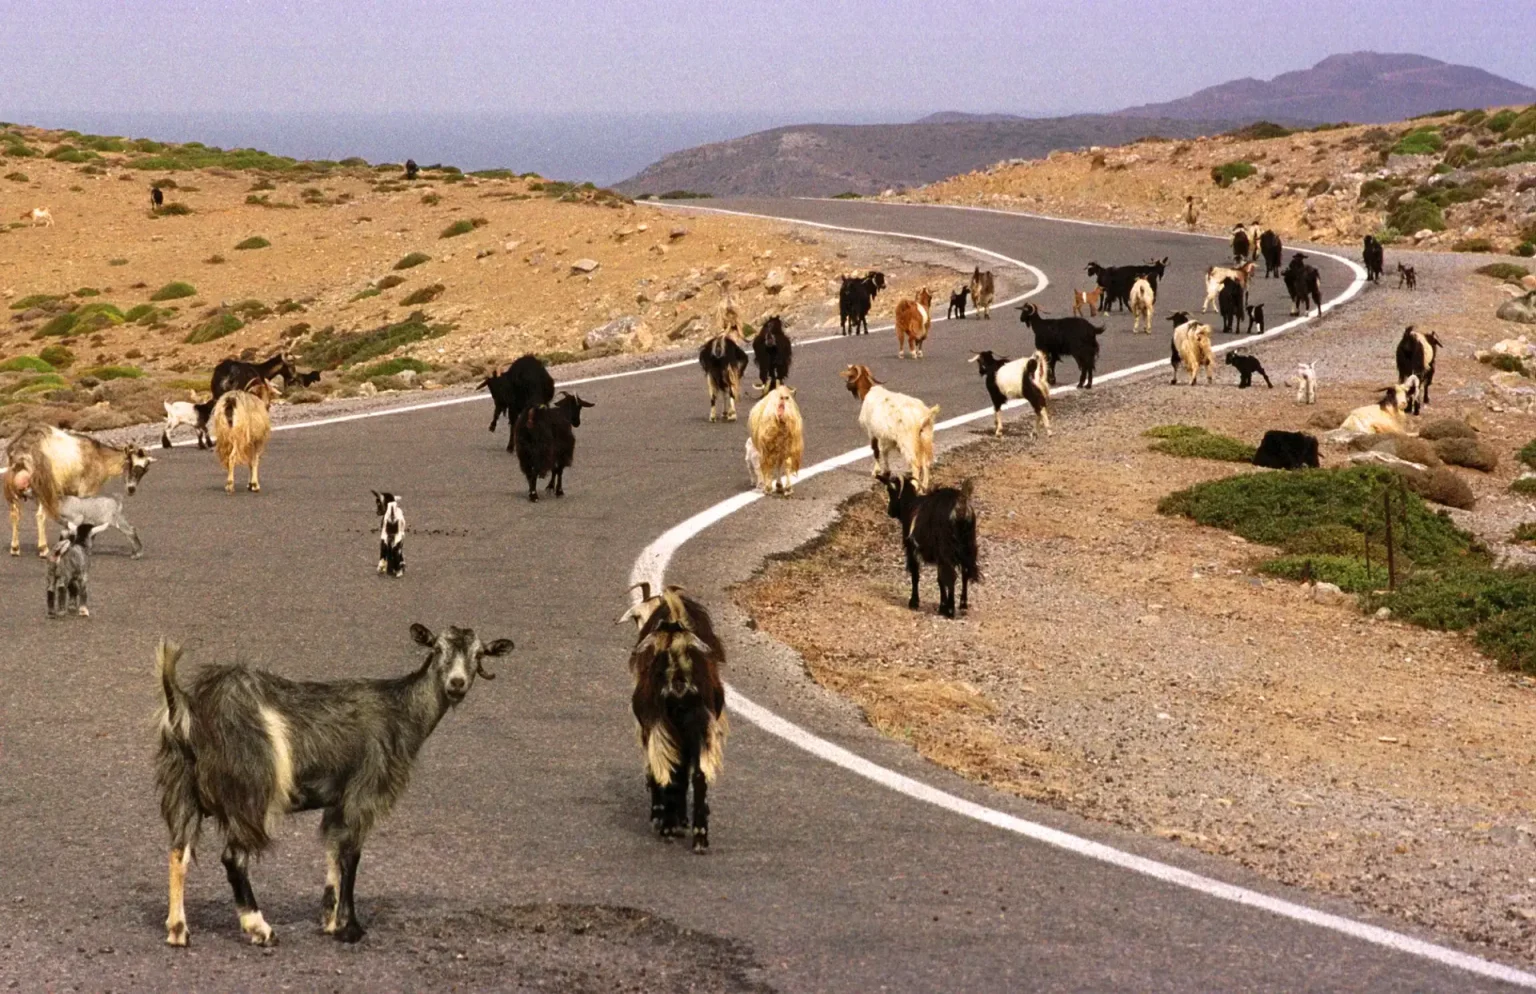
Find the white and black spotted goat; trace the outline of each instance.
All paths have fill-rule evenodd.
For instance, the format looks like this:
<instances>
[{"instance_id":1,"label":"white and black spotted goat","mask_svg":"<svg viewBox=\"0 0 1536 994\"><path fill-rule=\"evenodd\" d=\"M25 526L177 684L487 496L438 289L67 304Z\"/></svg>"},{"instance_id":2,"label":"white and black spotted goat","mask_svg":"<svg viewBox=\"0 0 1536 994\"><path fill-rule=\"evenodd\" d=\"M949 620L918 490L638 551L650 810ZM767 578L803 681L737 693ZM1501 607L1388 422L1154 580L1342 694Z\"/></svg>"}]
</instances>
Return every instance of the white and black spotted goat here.
<instances>
[{"instance_id":1,"label":"white and black spotted goat","mask_svg":"<svg viewBox=\"0 0 1536 994\"><path fill-rule=\"evenodd\" d=\"M371 491L376 500L376 511L381 519L379 538L380 542L378 573L392 577L400 577L404 570L403 540L406 528L406 522L401 503L401 495L385 492Z\"/></svg>"}]
</instances>

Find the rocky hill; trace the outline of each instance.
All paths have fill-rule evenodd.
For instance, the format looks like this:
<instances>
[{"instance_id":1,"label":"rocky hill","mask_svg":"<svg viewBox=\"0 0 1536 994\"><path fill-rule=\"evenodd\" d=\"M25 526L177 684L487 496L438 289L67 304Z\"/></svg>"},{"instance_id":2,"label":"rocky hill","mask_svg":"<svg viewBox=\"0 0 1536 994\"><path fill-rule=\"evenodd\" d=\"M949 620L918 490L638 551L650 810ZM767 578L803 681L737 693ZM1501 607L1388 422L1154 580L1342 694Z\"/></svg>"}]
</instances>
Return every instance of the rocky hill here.
<instances>
[{"instance_id":1,"label":"rocky hill","mask_svg":"<svg viewBox=\"0 0 1536 994\"><path fill-rule=\"evenodd\" d=\"M1525 104L1536 100L1536 89L1469 66L1449 64L1420 55L1356 52L1327 57L1309 69L1284 73L1268 81L1246 78L1210 87L1174 101L1129 108L1119 113L1139 117L1292 122L1336 122L1375 123L1395 121L1441 110Z\"/></svg>"}]
</instances>

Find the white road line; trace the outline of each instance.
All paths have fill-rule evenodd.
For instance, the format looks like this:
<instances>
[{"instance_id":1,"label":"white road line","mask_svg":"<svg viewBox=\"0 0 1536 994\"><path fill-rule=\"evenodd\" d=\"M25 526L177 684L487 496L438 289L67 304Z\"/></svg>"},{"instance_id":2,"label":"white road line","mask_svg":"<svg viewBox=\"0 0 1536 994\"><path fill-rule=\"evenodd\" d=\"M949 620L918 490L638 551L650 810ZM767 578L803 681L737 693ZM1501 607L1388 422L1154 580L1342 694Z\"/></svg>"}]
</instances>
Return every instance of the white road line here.
<instances>
[{"instance_id":1,"label":"white road line","mask_svg":"<svg viewBox=\"0 0 1536 994\"><path fill-rule=\"evenodd\" d=\"M1536 990L1536 975L1391 930L1322 911L1127 852L972 802L880 765L816 735L761 706L730 685L730 706L734 713L805 752L907 796L984 823L1089 858L1223 900L1258 909L1467 972ZM634 563L629 579L632 586L646 580L656 590L664 584L666 569L677 549L703 531L764 497L757 489L736 494L672 527L647 546ZM871 457L865 445L814 464L800 474L801 481ZM1324 313L1355 297L1365 285L1365 271L1358 265L1333 253L1313 252L1344 264L1354 273L1354 280L1343 292L1323 305ZM1218 346L1217 350L1269 339L1314 318L1296 318L1264 334ZM1125 379L1166 365L1161 360L1103 374L1095 382ZM935 427L939 432L991 416L989 407L940 422ZM1053 396L1075 390L1075 386L1053 389ZM790 221L836 230L836 225ZM706 207L716 213L741 213ZM1024 403L1018 400L1006 406L1011 409Z\"/></svg>"}]
</instances>

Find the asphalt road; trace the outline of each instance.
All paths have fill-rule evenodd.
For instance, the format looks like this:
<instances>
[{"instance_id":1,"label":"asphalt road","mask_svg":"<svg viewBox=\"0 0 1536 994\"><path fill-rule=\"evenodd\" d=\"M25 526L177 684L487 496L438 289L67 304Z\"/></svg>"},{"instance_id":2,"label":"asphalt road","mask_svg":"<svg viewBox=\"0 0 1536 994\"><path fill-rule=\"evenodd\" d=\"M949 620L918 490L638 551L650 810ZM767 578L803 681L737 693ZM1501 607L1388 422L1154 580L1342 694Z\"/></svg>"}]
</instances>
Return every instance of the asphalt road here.
<instances>
[{"instance_id":1,"label":"asphalt road","mask_svg":"<svg viewBox=\"0 0 1536 994\"><path fill-rule=\"evenodd\" d=\"M712 854L702 859L652 837L627 698L628 628L614 626L634 557L668 526L742 489L744 424L708 425L698 370L679 369L578 386L589 401L565 498L529 505L502 433L488 435L489 403L473 403L280 433L267 451L261 495L226 496L212 456L183 448L164 455L128 506L148 553L133 563L109 533L92 569L92 619L44 620L41 563L31 556L0 562L0 984L23 990L366 990L1077 991L1461 991L1502 989L1497 982L1065 853L913 800L815 759L737 718L713 801ZM188 883L189 951L164 947L165 837L152 788L153 643L164 634L188 644L186 665L237 658L304 678L399 674L418 664L407 626L459 624L518 642L495 683L480 683L425 747L409 792L364 850L357 901L369 938L344 948L317 932L323 866L313 815L289 819L276 851L253 868L254 887L282 945L266 952L243 944L210 827ZM992 249L1042 267L1053 283L1038 298L1047 312L1063 313L1084 265L1172 257L1158 312L1199 304L1203 267L1226 256L1216 241L963 212L824 202L740 202L733 208L946 238ZM897 361L889 332L798 350L792 378L808 423L808 463L861 445L855 406L835 373L849 361L869 362L883 379L956 415L987 403L968 356L975 347L1019 355L1030 339L1012 310L985 321L936 325L925 361ZM926 764L776 669L763 639L735 630L729 677L756 701L875 761L986 805L1299 902L1323 905L1211 859L979 789ZM863 463L803 484L793 501L762 502L690 543L669 576L711 596L721 577L749 572L771 540L803 529L868 472ZM410 524L404 581L378 579L371 488L403 493ZM1167 356L1167 325L1134 340L1118 314L1104 338L1103 371ZM1279 281L1256 281L1273 325L1285 320ZM1348 269L1321 259L1325 297L1348 283Z\"/></svg>"}]
</instances>

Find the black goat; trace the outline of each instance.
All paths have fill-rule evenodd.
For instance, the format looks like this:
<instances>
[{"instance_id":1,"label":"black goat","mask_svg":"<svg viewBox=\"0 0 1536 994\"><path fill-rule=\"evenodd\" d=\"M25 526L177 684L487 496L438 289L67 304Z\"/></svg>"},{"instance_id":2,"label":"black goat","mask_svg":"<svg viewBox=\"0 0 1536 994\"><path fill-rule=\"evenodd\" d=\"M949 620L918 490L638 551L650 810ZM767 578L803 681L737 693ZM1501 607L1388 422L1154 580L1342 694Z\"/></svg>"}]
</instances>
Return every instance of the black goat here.
<instances>
[{"instance_id":1,"label":"black goat","mask_svg":"<svg viewBox=\"0 0 1536 994\"><path fill-rule=\"evenodd\" d=\"M1222 334L1241 334L1246 296L1243 286L1235 279L1228 277L1222 281L1218 296L1218 307L1222 320Z\"/></svg>"},{"instance_id":2,"label":"black goat","mask_svg":"<svg viewBox=\"0 0 1536 994\"><path fill-rule=\"evenodd\" d=\"M1382 244L1372 235L1368 234L1364 237L1363 250L1363 260L1367 273L1367 279L1374 283L1379 283L1384 269L1384 250Z\"/></svg>"},{"instance_id":3,"label":"black goat","mask_svg":"<svg viewBox=\"0 0 1536 994\"><path fill-rule=\"evenodd\" d=\"M1405 287L1410 290L1416 289L1416 272L1415 267L1404 265L1400 260L1397 264L1397 270L1399 277L1399 288Z\"/></svg>"},{"instance_id":4,"label":"black goat","mask_svg":"<svg viewBox=\"0 0 1536 994\"><path fill-rule=\"evenodd\" d=\"M531 353L517 358L505 371L483 379L476 389L488 389L494 405L493 417L488 429L494 433L500 417L505 413L509 426L508 452L515 451L518 419L525 410L553 401L555 391L555 384L544 363Z\"/></svg>"},{"instance_id":5,"label":"black goat","mask_svg":"<svg viewBox=\"0 0 1536 994\"><path fill-rule=\"evenodd\" d=\"M736 420L736 405L740 390L740 384L748 363L748 356L740 341L731 332L715 336L704 343L699 352L699 363L705 374L710 403L709 422L717 422L717 402L723 419L728 422Z\"/></svg>"},{"instance_id":6,"label":"black goat","mask_svg":"<svg viewBox=\"0 0 1536 994\"><path fill-rule=\"evenodd\" d=\"M1264 312L1264 304L1247 305L1248 329L1248 334L1266 334L1267 327Z\"/></svg>"},{"instance_id":7,"label":"black goat","mask_svg":"<svg viewBox=\"0 0 1536 994\"><path fill-rule=\"evenodd\" d=\"M547 489L553 491L556 497L563 497L563 472L573 464L575 438L573 429L580 426L581 410L595 406L573 394L562 392L559 400L551 404L528 408L515 423L519 464L529 484L529 501L538 501L537 480L547 474L551 476Z\"/></svg>"},{"instance_id":8,"label":"black goat","mask_svg":"<svg viewBox=\"0 0 1536 994\"><path fill-rule=\"evenodd\" d=\"M412 159L407 159L404 165L405 178L408 180L414 180L418 177L419 168L416 162Z\"/></svg>"},{"instance_id":9,"label":"black goat","mask_svg":"<svg viewBox=\"0 0 1536 994\"><path fill-rule=\"evenodd\" d=\"M1266 229L1259 237L1259 249L1264 261L1265 278L1281 276L1281 265L1283 248L1281 238L1272 230Z\"/></svg>"},{"instance_id":10,"label":"black goat","mask_svg":"<svg viewBox=\"0 0 1536 994\"><path fill-rule=\"evenodd\" d=\"M327 850L327 875L322 900L323 930L343 942L356 942L365 934L354 907L354 887L363 844L374 825L388 813L405 789L418 751L448 710L463 701L478 676L493 680L483 661L514 649L510 639L483 645L472 630L450 627L438 635L417 623L410 628L414 641L431 652L415 672L397 678L298 682L236 664L208 664L185 689L176 679L181 648L162 640L156 654L156 674L164 698L158 714L159 741L156 776L162 815L170 833L168 945L185 946L189 940L183 900L186 873L202 821L212 817L227 841L222 857L243 930L256 945L271 946L277 941L259 909L247 870L250 857L266 850L279 815L322 808L320 828Z\"/></svg>"},{"instance_id":11,"label":"black goat","mask_svg":"<svg viewBox=\"0 0 1536 994\"><path fill-rule=\"evenodd\" d=\"M1310 434L1286 431L1271 430L1266 432L1252 460L1252 465L1269 468L1289 470L1320 467L1318 439Z\"/></svg>"},{"instance_id":12,"label":"black goat","mask_svg":"<svg viewBox=\"0 0 1536 994\"><path fill-rule=\"evenodd\" d=\"M320 382L322 374L320 370L305 372L298 372L297 377L297 385L304 387L314 386Z\"/></svg>"},{"instance_id":13,"label":"black goat","mask_svg":"<svg viewBox=\"0 0 1536 994\"><path fill-rule=\"evenodd\" d=\"M759 380L758 387L759 391L767 391L787 381L792 358L792 341L784 331L780 316L771 316L765 320L751 343Z\"/></svg>"},{"instance_id":14,"label":"black goat","mask_svg":"<svg viewBox=\"0 0 1536 994\"><path fill-rule=\"evenodd\" d=\"M1396 348L1395 359L1400 384L1406 383L1410 377L1417 377L1418 389L1408 391L1407 413L1417 415L1421 413L1422 405L1430 402L1429 393L1435 370L1437 354L1442 346L1435 334L1417 332L1413 326L1407 326Z\"/></svg>"},{"instance_id":15,"label":"black goat","mask_svg":"<svg viewBox=\"0 0 1536 994\"><path fill-rule=\"evenodd\" d=\"M1321 315L1320 277L1317 269L1305 262L1307 257L1304 253L1296 252L1283 274L1283 279L1292 303L1291 315L1294 316L1303 311L1309 315L1313 305Z\"/></svg>"},{"instance_id":16,"label":"black goat","mask_svg":"<svg viewBox=\"0 0 1536 994\"><path fill-rule=\"evenodd\" d=\"M153 185L150 192L152 209L157 209L163 206L164 202L164 195L162 189L157 185Z\"/></svg>"},{"instance_id":17,"label":"black goat","mask_svg":"<svg viewBox=\"0 0 1536 994\"><path fill-rule=\"evenodd\" d=\"M1107 313L1117 300L1124 310L1129 310L1129 294L1137 278L1146 276L1155 294L1160 280L1165 274L1168 257L1147 264L1111 267L1104 267L1094 262L1088 263L1085 272L1094 278L1103 290L1103 300L1099 309Z\"/></svg>"},{"instance_id":18,"label":"black goat","mask_svg":"<svg viewBox=\"0 0 1536 994\"><path fill-rule=\"evenodd\" d=\"M1061 357L1071 355L1079 369L1078 388L1091 389L1100 345L1098 339L1105 329L1079 317L1043 318L1033 304L1026 303L1021 308L1021 321L1032 329L1036 350L1044 352L1048 362L1048 383L1054 386L1056 382L1055 368Z\"/></svg>"},{"instance_id":19,"label":"black goat","mask_svg":"<svg viewBox=\"0 0 1536 994\"><path fill-rule=\"evenodd\" d=\"M1249 261L1251 252L1250 240L1246 229L1242 224L1234 225L1231 243L1232 252L1236 265L1241 265Z\"/></svg>"},{"instance_id":20,"label":"black goat","mask_svg":"<svg viewBox=\"0 0 1536 994\"><path fill-rule=\"evenodd\" d=\"M958 573L961 584L958 611L968 610L968 585L980 582L975 512L972 506L972 481L966 480L960 488L940 487L925 495L918 492L910 475L898 477L881 473L878 478L887 488L889 516L901 522L907 570L911 578L910 609L919 609L920 560L937 567L940 596L939 615L951 618L956 617L955 581Z\"/></svg>"},{"instance_id":21,"label":"black goat","mask_svg":"<svg viewBox=\"0 0 1536 994\"><path fill-rule=\"evenodd\" d=\"M726 655L705 606L669 585L659 596L651 597L649 584L641 583L642 600L619 619L634 618L638 628L637 642L628 662L634 682L632 705L645 757L652 825L662 837L681 836L691 828L693 852L703 854L709 849L707 791L723 768L723 750L728 729L725 713L725 689L720 674ZM691 825L686 811L690 785L693 793Z\"/></svg>"},{"instance_id":22,"label":"black goat","mask_svg":"<svg viewBox=\"0 0 1536 994\"><path fill-rule=\"evenodd\" d=\"M1248 389L1252 384L1252 377L1256 374L1262 377L1269 388L1273 389L1273 384L1270 380L1260 361L1257 357L1233 351L1227 354L1224 363L1237 369L1240 377L1239 389Z\"/></svg>"},{"instance_id":23,"label":"black goat","mask_svg":"<svg viewBox=\"0 0 1536 994\"><path fill-rule=\"evenodd\" d=\"M258 379L270 381L279 375L283 377L285 389L297 382L298 374L291 359L279 352L259 364L233 359L224 359L215 366L211 378L211 399L215 400L226 392L244 388Z\"/></svg>"},{"instance_id":24,"label":"black goat","mask_svg":"<svg viewBox=\"0 0 1536 994\"><path fill-rule=\"evenodd\" d=\"M397 578L403 575L404 567L403 542L406 526L406 522L401 503L401 495L387 492L371 491L376 501L376 512L380 517L380 551L377 571L381 575Z\"/></svg>"},{"instance_id":25,"label":"black goat","mask_svg":"<svg viewBox=\"0 0 1536 994\"><path fill-rule=\"evenodd\" d=\"M968 285L963 285L958 289L950 294L947 319L966 319L966 302L970 289Z\"/></svg>"},{"instance_id":26,"label":"black goat","mask_svg":"<svg viewBox=\"0 0 1536 994\"><path fill-rule=\"evenodd\" d=\"M841 334L868 334L867 316L872 306L873 300L879 291L885 288L886 282L885 275L880 272L872 271L863 277L842 277L839 293L839 309Z\"/></svg>"}]
</instances>

